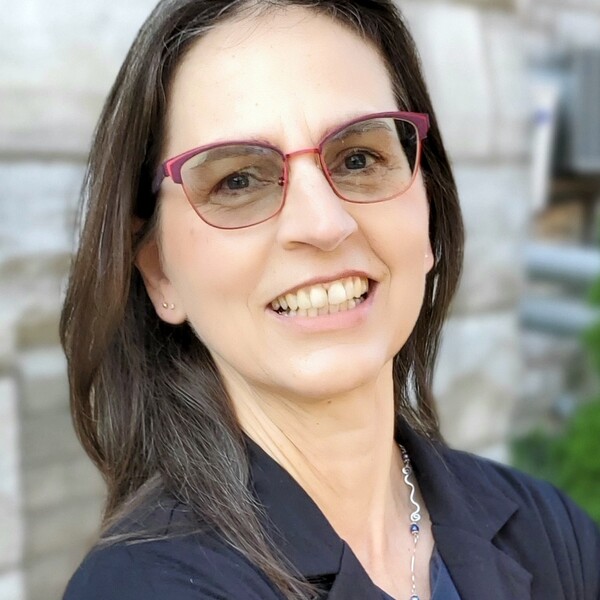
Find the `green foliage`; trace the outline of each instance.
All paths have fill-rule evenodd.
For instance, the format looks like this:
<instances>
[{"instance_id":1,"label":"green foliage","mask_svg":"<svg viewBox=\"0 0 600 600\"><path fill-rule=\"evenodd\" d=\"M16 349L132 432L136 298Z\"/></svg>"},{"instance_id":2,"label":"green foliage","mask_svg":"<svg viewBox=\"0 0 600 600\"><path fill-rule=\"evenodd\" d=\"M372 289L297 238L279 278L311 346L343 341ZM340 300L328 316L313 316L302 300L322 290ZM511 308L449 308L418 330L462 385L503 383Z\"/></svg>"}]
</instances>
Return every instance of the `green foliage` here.
<instances>
[{"instance_id":1,"label":"green foliage","mask_svg":"<svg viewBox=\"0 0 600 600\"><path fill-rule=\"evenodd\" d=\"M600 306L600 280L593 283L588 293L588 302L594 306Z\"/></svg>"},{"instance_id":2,"label":"green foliage","mask_svg":"<svg viewBox=\"0 0 600 600\"><path fill-rule=\"evenodd\" d=\"M559 467L557 481L558 486L567 491L575 501L588 510L589 514L600 524L600 399L580 407L570 420L566 431L557 442L558 460Z\"/></svg>"},{"instance_id":3,"label":"green foliage","mask_svg":"<svg viewBox=\"0 0 600 600\"><path fill-rule=\"evenodd\" d=\"M588 349L591 361L597 372L600 373L600 322L597 322L584 332L583 337L583 343Z\"/></svg>"},{"instance_id":4,"label":"green foliage","mask_svg":"<svg viewBox=\"0 0 600 600\"><path fill-rule=\"evenodd\" d=\"M517 438L512 441L512 461L515 466L524 471L548 481L553 481L556 474L556 459L555 438L549 435L547 432L537 429L522 437Z\"/></svg>"},{"instance_id":5,"label":"green foliage","mask_svg":"<svg viewBox=\"0 0 600 600\"><path fill-rule=\"evenodd\" d=\"M540 430L536 430L521 438L514 440L512 444L513 463L519 468L534 475L550 481L565 492L592 516L600 526L600 396L591 401L581 404L568 419L560 433L553 435ZM582 335L582 340L592 365L600 375L600 319ZM600 278L592 284L588 294L588 302L595 307L600 307Z\"/></svg>"},{"instance_id":6,"label":"green foliage","mask_svg":"<svg viewBox=\"0 0 600 600\"><path fill-rule=\"evenodd\" d=\"M565 429L561 434L553 435L537 430L513 442L513 459L515 466L538 477L548 480L564 491L587 512L600 525L600 398L580 406L569 419Z\"/></svg>"},{"instance_id":7,"label":"green foliage","mask_svg":"<svg viewBox=\"0 0 600 600\"><path fill-rule=\"evenodd\" d=\"M594 520L600 524L600 397L578 407L565 424L561 433L553 435L538 429L521 438L514 440L512 445L513 461L516 466L527 472L552 482L565 492L592 516ZM600 320L583 333L582 341L587 350L592 365L600 374ZM587 299L594 306L600 306L600 279L591 288Z\"/></svg>"},{"instance_id":8,"label":"green foliage","mask_svg":"<svg viewBox=\"0 0 600 600\"><path fill-rule=\"evenodd\" d=\"M600 372L600 319L590 327L583 335L583 343L587 347L592 363L599 374ZM596 307L600 307L600 278L592 286L588 294L588 300L591 305Z\"/></svg>"}]
</instances>

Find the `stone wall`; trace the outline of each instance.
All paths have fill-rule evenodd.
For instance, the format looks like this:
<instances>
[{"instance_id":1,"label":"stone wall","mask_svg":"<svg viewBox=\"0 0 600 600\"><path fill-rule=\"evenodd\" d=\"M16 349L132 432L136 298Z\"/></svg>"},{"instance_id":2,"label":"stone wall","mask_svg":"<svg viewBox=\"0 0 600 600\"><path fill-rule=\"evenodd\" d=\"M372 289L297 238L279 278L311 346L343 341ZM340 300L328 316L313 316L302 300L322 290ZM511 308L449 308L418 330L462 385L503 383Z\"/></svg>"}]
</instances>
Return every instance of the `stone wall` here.
<instances>
[{"instance_id":1,"label":"stone wall","mask_svg":"<svg viewBox=\"0 0 600 600\"><path fill-rule=\"evenodd\" d=\"M103 99L134 34L155 0L86 0L85 4L69 0L14 2L5 8L0 0L3 17L0 28L0 177L3 183L0 199L0 557L0 600L56 600L97 529L102 493L101 481L79 448L70 424L64 360L57 341L57 320L73 237L76 201L91 133ZM526 145L527 107L523 97L521 35L516 13L491 7L508 3L483 2L486 6L413 2L402 3L421 48L427 76L456 171L468 230L465 276L445 333L436 384L445 435L455 445L505 459L504 442L513 407L519 396L520 365L516 306L522 282L519 249L525 236L528 212Z\"/></svg>"},{"instance_id":2,"label":"stone wall","mask_svg":"<svg viewBox=\"0 0 600 600\"><path fill-rule=\"evenodd\" d=\"M8 517L11 528L1 527L3 540L9 531L10 553L5 558L0 548L0 597L4 600L59 598L65 583L65 573L73 569L97 527L102 491L100 478L80 449L70 422L65 360L58 344L57 326L62 284L69 260L73 205L82 175L82 166L60 162L41 162L9 160L0 167L4 189L1 231L3 244L0 265L0 312L2 319L2 347L0 401L2 415L10 409L12 418L2 419L0 429L7 428L9 436L0 435L1 445L12 439L11 450L14 459L0 471L2 490L0 513L6 515L5 502L13 506ZM23 591L19 596L13 588L16 575L15 566L19 566L22 573ZM5 483L11 480L18 486L18 493L10 494L4 490ZM13 475L7 475L5 469L12 469ZM3 581L7 581L8 591L4 590Z\"/></svg>"},{"instance_id":3,"label":"stone wall","mask_svg":"<svg viewBox=\"0 0 600 600\"><path fill-rule=\"evenodd\" d=\"M443 432L449 444L507 461L506 441L514 408L519 398L519 381L522 375L517 307L524 280L521 248L526 238L530 213L528 135L529 108L525 84L525 62L522 25L515 12L494 7L484 11L473 5L416 2L402 5L407 13L423 59L427 80L456 175L466 227L465 268L463 279L445 330L435 381Z\"/></svg>"},{"instance_id":4,"label":"stone wall","mask_svg":"<svg viewBox=\"0 0 600 600\"><path fill-rule=\"evenodd\" d=\"M49 4L36 0L3 6L0 28L0 164L0 179L3 183L0 199L0 510L0 600L59 600L67 580L96 534L104 490L100 477L78 445L70 420L65 359L59 347L57 325L65 276L74 242L75 211L90 136L104 98L132 37L154 2L77 2L61 0Z\"/></svg>"}]
</instances>

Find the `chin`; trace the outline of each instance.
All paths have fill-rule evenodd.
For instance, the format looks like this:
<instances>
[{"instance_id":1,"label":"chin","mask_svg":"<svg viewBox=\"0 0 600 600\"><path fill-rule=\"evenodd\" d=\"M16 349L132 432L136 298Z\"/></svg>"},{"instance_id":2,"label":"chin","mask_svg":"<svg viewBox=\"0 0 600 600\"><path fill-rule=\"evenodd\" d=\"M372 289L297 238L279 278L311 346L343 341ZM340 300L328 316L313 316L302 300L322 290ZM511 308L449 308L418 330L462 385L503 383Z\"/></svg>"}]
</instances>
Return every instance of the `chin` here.
<instances>
[{"instance_id":1,"label":"chin","mask_svg":"<svg viewBox=\"0 0 600 600\"><path fill-rule=\"evenodd\" d=\"M280 380L282 395L291 394L300 400L315 401L324 400L350 393L359 388L373 384L377 381L387 365L392 363L388 357L382 354L378 356L374 353L370 354L363 352L357 353L349 349L340 355L325 351L313 354L296 363L284 374L273 374L274 381ZM289 377L291 371L294 377Z\"/></svg>"}]
</instances>

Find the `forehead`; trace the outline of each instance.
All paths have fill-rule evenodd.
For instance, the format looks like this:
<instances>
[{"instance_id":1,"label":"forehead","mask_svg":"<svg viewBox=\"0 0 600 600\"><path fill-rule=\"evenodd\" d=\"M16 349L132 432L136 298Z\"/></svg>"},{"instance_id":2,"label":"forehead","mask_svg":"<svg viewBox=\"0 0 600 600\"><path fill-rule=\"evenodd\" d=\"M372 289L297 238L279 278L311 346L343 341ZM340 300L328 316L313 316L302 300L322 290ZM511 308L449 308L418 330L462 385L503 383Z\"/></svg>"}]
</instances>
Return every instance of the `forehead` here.
<instances>
[{"instance_id":1,"label":"forehead","mask_svg":"<svg viewBox=\"0 0 600 600\"><path fill-rule=\"evenodd\" d=\"M197 145L231 139L261 139L281 145L316 143L325 131L348 119L368 113L395 109L396 105L391 82L385 63L374 46L346 27L328 17L305 8L295 7L275 10L259 16L226 22L218 26L194 43L177 69L168 97L166 153L172 155Z\"/></svg>"}]
</instances>

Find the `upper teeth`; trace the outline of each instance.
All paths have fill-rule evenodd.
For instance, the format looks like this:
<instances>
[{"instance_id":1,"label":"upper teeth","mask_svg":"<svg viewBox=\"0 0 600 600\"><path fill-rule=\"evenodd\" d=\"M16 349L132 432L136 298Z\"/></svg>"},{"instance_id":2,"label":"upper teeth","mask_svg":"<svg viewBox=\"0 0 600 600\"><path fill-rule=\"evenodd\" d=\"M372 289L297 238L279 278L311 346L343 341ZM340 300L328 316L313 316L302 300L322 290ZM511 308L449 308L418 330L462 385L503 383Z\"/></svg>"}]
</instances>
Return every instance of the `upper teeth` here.
<instances>
[{"instance_id":1,"label":"upper teeth","mask_svg":"<svg viewBox=\"0 0 600 600\"><path fill-rule=\"evenodd\" d=\"M368 279L364 277L349 277L335 281L302 288L293 293L289 293L279 297L270 304L274 311L281 309L294 311L298 310L319 309L327 307L329 305L340 305L345 302L355 298L359 298L368 291Z\"/></svg>"}]
</instances>

